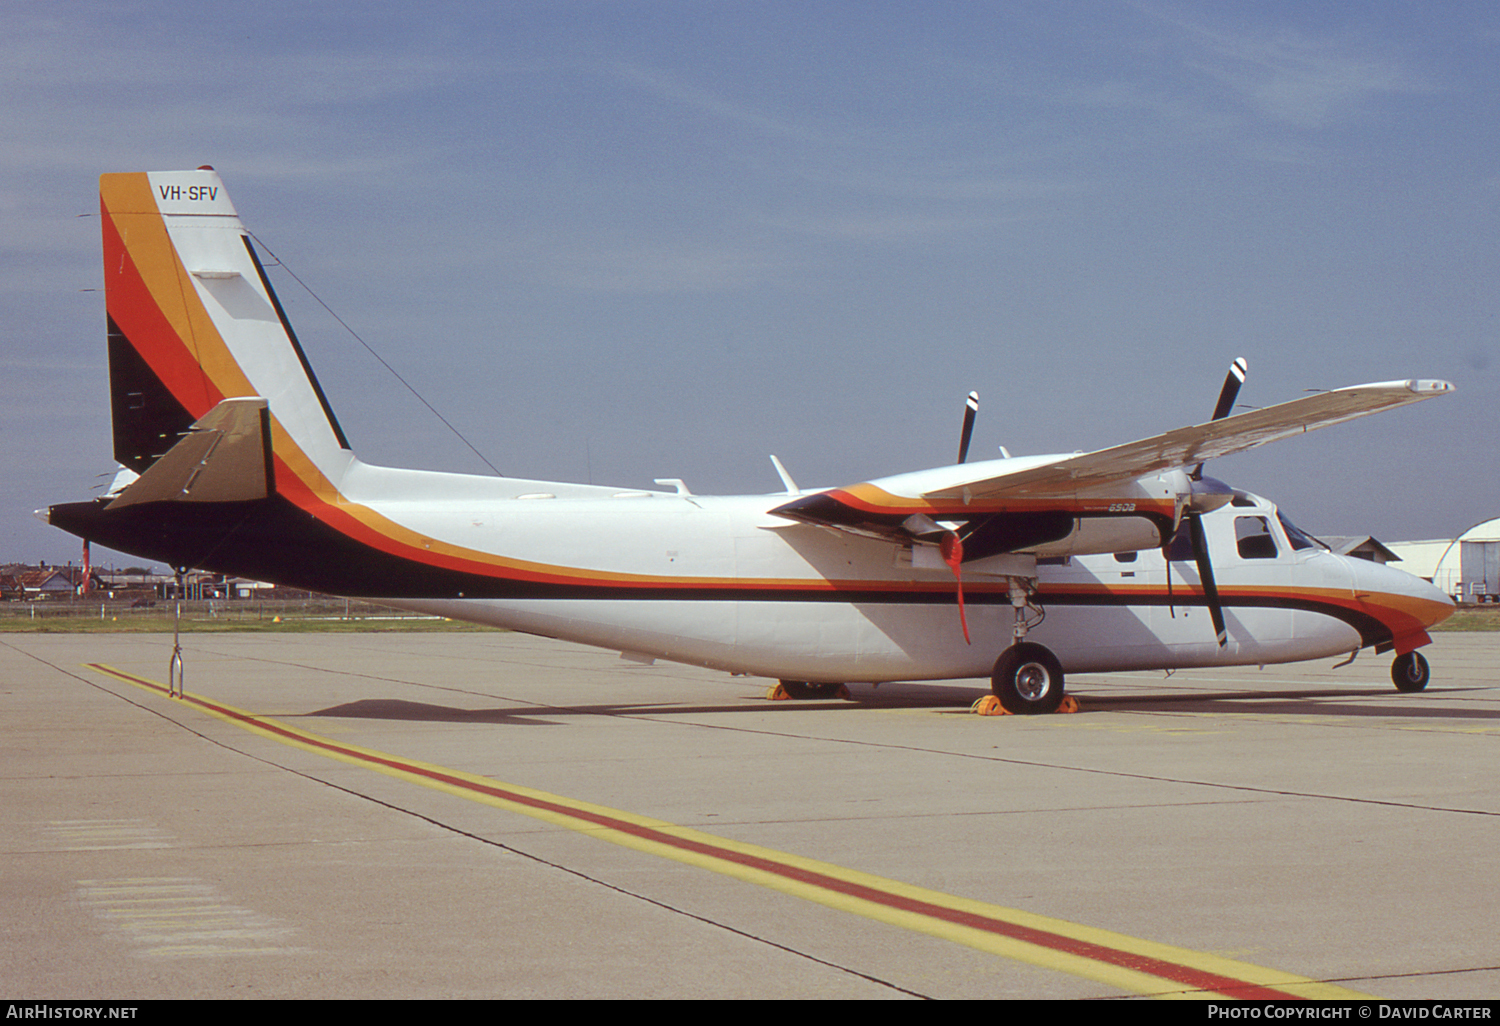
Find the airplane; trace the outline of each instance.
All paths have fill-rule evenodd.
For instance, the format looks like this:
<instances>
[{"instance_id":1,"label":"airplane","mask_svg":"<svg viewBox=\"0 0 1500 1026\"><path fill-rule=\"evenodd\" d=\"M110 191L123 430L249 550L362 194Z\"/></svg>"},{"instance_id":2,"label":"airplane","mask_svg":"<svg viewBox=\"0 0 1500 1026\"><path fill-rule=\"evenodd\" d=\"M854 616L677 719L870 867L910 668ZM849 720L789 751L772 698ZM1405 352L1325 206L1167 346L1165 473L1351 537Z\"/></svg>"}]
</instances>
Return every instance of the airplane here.
<instances>
[{"instance_id":1,"label":"airplane","mask_svg":"<svg viewBox=\"0 0 1500 1026\"><path fill-rule=\"evenodd\" d=\"M1202 475L1205 461L1454 390L1443 380L1399 380L1319 392L1278 405L1230 415L1245 368L1236 360L1211 420L1096 452L965 461L976 398L972 396L957 463L834 488L801 490L773 455L786 490L757 496L697 496L675 479L657 491L371 466L356 458L217 173L210 168L100 176L114 459L122 466L106 495L37 511L47 522L92 542L173 566L235 575L612 649L642 662L660 659L778 680L789 698L829 698L847 683L984 678L1009 713L1055 712L1065 700L1065 674L1263 664L1393 651L1392 680L1402 692L1426 687L1428 628L1453 613L1453 601L1427 582L1390 567L1335 555L1291 523L1272 502Z\"/></svg>"}]
</instances>

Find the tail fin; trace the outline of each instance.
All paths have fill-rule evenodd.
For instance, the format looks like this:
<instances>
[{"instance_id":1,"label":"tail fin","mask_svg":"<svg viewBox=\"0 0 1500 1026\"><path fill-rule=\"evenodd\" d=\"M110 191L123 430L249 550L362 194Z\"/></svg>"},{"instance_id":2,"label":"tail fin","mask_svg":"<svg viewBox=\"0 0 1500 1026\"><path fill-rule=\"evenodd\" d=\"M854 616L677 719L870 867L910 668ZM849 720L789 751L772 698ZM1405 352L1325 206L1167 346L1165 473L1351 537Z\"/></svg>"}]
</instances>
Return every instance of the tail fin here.
<instances>
[{"instance_id":1,"label":"tail fin","mask_svg":"<svg viewBox=\"0 0 1500 1026\"><path fill-rule=\"evenodd\" d=\"M327 475L348 458L348 443L291 327L218 175L209 167L193 171L110 174L101 176L100 189L115 460L141 474L161 457L200 419L229 397L262 397L268 402L271 442L278 455L298 461L299 455Z\"/></svg>"}]
</instances>

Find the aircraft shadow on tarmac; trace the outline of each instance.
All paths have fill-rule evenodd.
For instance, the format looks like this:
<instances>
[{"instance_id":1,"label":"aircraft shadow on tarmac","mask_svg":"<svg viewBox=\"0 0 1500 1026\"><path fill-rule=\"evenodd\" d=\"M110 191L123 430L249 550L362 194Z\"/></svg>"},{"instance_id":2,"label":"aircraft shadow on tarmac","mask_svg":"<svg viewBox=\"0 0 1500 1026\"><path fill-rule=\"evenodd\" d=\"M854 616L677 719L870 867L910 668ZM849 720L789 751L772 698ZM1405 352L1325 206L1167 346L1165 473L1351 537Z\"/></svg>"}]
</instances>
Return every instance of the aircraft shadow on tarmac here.
<instances>
[{"instance_id":1,"label":"aircraft shadow on tarmac","mask_svg":"<svg viewBox=\"0 0 1500 1026\"><path fill-rule=\"evenodd\" d=\"M900 683L851 689L852 699L772 702L761 699L728 703L692 704L667 702L591 704L470 709L390 698L363 699L305 713L299 717L374 719L398 721L509 725L560 725L566 718L582 716L648 716L827 711L850 713L862 710L924 708L965 715L974 701L987 692L977 688ZM1399 718L1427 721L1500 719L1500 711L1425 702L1422 696L1399 695L1384 688L1341 688L1316 690L1232 691L1090 695L1086 690L1079 697L1081 714L1109 712L1187 712L1229 714ZM1486 687L1433 689L1433 694L1490 691Z\"/></svg>"},{"instance_id":2,"label":"aircraft shadow on tarmac","mask_svg":"<svg viewBox=\"0 0 1500 1026\"><path fill-rule=\"evenodd\" d=\"M1203 691L1168 694L1143 694L1077 695L1082 711L1191 712L1220 714L1289 715L1343 717L1407 718L1421 720L1500 720L1500 711L1464 706L1440 705L1423 699L1434 695L1491 691L1486 687L1454 687L1429 689L1425 696L1402 695L1384 687L1264 691Z\"/></svg>"}]
</instances>

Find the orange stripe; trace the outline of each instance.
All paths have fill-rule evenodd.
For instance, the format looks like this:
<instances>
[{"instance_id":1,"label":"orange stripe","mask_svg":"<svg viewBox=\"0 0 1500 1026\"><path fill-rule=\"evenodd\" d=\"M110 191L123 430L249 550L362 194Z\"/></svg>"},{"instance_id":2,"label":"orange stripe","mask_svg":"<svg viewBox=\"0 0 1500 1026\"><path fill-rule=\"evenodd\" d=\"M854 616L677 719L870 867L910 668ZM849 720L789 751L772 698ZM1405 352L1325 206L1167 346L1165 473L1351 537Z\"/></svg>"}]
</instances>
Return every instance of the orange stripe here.
<instances>
[{"instance_id":1,"label":"orange stripe","mask_svg":"<svg viewBox=\"0 0 1500 1026\"><path fill-rule=\"evenodd\" d=\"M144 173L100 176L101 208L114 237L115 252L111 251L111 237L105 237L105 269L108 307L114 317L117 305L132 323L135 334L116 318L134 346L155 370L159 364L169 373L162 379L194 417L200 417L225 396L255 394L249 382L229 352L197 294L196 288L178 255L151 194L149 180Z\"/></svg>"}]
</instances>

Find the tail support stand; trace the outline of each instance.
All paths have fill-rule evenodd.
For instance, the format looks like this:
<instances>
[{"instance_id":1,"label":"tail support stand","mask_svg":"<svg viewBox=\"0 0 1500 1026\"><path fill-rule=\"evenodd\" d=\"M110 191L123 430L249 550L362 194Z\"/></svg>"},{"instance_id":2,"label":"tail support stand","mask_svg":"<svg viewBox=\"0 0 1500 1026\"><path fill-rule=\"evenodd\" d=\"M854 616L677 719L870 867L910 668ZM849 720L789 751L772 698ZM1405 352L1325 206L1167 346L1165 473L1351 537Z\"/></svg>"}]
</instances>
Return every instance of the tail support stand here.
<instances>
[{"instance_id":1,"label":"tail support stand","mask_svg":"<svg viewBox=\"0 0 1500 1026\"><path fill-rule=\"evenodd\" d=\"M168 684L170 697L184 698L184 686L183 663L180 641L180 622L186 569L180 567L175 570L176 594L174 608L174 647L169 666Z\"/></svg>"}]
</instances>

